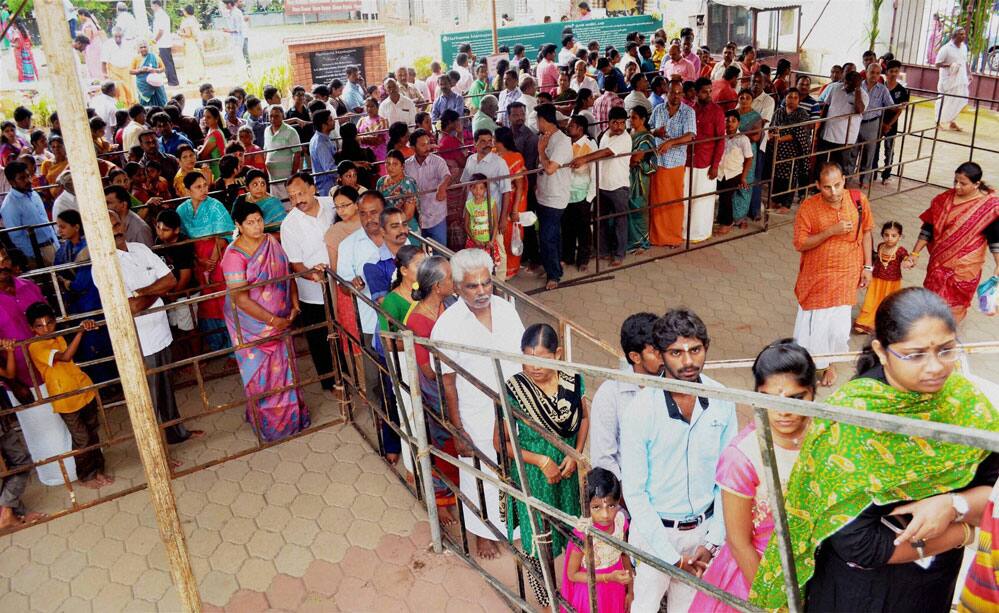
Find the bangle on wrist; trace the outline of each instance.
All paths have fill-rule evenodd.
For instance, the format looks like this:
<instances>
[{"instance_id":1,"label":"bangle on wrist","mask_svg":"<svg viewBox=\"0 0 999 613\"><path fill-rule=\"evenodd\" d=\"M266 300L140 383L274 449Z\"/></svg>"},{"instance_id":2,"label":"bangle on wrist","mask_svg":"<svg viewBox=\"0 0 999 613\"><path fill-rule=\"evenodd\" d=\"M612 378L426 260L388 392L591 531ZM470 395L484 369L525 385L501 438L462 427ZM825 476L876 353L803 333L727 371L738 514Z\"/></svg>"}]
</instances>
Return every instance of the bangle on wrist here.
<instances>
[{"instance_id":1,"label":"bangle on wrist","mask_svg":"<svg viewBox=\"0 0 999 613\"><path fill-rule=\"evenodd\" d=\"M872 272L873 270L873 265L864 265L863 270Z\"/></svg>"}]
</instances>

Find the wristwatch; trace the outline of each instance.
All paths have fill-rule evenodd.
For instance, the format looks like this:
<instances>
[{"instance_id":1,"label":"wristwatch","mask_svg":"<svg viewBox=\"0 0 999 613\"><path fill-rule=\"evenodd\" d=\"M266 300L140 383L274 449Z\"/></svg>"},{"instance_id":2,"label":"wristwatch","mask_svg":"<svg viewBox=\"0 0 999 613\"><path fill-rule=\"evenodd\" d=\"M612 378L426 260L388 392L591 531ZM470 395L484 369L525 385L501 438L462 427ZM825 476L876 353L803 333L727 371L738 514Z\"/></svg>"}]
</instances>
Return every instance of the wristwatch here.
<instances>
[{"instance_id":1,"label":"wristwatch","mask_svg":"<svg viewBox=\"0 0 999 613\"><path fill-rule=\"evenodd\" d=\"M705 543L705 548L711 553L712 558L716 557L719 550L719 546L715 544L709 543Z\"/></svg>"},{"instance_id":2,"label":"wristwatch","mask_svg":"<svg viewBox=\"0 0 999 613\"><path fill-rule=\"evenodd\" d=\"M955 511L956 516L952 523L962 522L969 510L969 504L965 498L958 494L951 493L951 503Z\"/></svg>"}]
</instances>

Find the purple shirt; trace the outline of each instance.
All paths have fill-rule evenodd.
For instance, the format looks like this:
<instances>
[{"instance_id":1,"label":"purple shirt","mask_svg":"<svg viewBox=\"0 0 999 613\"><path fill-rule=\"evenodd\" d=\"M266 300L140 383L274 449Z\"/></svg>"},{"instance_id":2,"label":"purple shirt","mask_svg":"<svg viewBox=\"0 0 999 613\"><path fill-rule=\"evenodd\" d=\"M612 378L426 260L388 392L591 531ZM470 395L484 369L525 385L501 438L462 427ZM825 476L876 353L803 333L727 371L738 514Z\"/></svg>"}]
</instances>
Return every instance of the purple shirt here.
<instances>
[{"instance_id":1,"label":"purple shirt","mask_svg":"<svg viewBox=\"0 0 999 613\"><path fill-rule=\"evenodd\" d=\"M418 162L415 155L407 159L405 163L405 175L411 178L415 181L420 192L437 189L444 180L451 175L446 162L440 156L430 153L422 164ZM446 219L447 209L446 199L438 202L435 191L429 191L429 193L420 193L418 202L419 218L421 228L431 228L441 223Z\"/></svg>"},{"instance_id":2,"label":"purple shirt","mask_svg":"<svg viewBox=\"0 0 999 613\"><path fill-rule=\"evenodd\" d=\"M38 286L32 281L14 278L14 295L0 290L0 338L19 341L31 338L34 334L27 321L25 314L28 307L35 303L45 301ZM25 352L19 346L15 351L16 373L17 379L26 385L31 386L32 382L28 364L25 358Z\"/></svg>"}]
</instances>

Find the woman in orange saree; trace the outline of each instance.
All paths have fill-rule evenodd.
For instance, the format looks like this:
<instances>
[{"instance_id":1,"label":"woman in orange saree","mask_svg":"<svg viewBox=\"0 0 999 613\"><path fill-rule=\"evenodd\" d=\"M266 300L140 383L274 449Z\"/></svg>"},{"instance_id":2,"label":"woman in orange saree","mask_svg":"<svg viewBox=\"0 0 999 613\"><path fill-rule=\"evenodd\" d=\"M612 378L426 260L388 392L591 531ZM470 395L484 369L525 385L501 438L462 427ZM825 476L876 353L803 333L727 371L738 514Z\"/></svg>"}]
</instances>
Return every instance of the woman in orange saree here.
<instances>
[{"instance_id":1,"label":"woman in orange saree","mask_svg":"<svg viewBox=\"0 0 999 613\"><path fill-rule=\"evenodd\" d=\"M924 286L938 294L948 302L957 321L961 321L965 316L980 282L987 255L990 251L995 261L995 275L999 275L999 197L982 180L982 168L972 161L960 165L955 172L954 188L939 195L933 199L929 208L920 215L923 225L915 246L904 264L905 268L912 268L924 247L928 246L930 254Z\"/></svg>"},{"instance_id":2,"label":"woman in orange saree","mask_svg":"<svg viewBox=\"0 0 999 613\"><path fill-rule=\"evenodd\" d=\"M510 175L518 175L525 170L525 161L523 156L517 149L513 139L513 133L509 128L501 127L496 130L496 152L507 164ZM512 180L514 190L513 205L511 213L511 221L521 213L527 211L527 177L519 176ZM519 272L521 256L513 254L511 250L511 239L514 228L511 222L503 233L503 239L506 252L506 279L511 279Z\"/></svg>"}]
</instances>

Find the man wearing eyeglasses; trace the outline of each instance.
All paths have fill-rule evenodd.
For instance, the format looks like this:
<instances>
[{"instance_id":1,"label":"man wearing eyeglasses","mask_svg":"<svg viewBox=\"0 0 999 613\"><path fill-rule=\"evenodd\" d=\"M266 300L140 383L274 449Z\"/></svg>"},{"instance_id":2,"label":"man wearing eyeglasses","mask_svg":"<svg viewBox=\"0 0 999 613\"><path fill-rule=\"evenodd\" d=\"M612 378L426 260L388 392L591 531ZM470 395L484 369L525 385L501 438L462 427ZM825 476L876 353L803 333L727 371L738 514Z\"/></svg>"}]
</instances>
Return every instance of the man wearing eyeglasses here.
<instances>
[{"instance_id":1,"label":"man wearing eyeglasses","mask_svg":"<svg viewBox=\"0 0 999 613\"><path fill-rule=\"evenodd\" d=\"M814 356L822 386L832 386L836 380L836 371L829 361L818 356L849 351L848 341L851 328L851 310L857 299L857 289L867 287L872 279L873 222L868 200L860 190L846 190L843 169L834 162L827 162L821 166L817 183L819 193L802 202L795 220L793 245L801 255L795 293L799 306L795 323L794 339Z\"/></svg>"},{"instance_id":2,"label":"man wearing eyeglasses","mask_svg":"<svg viewBox=\"0 0 999 613\"><path fill-rule=\"evenodd\" d=\"M435 324L431 336L432 340L474 345L481 349L520 353L520 341L525 329L514 306L493 293L492 276L493 260L484 250L471 248L458 251L450 261L455 288L461 298L442 313ZM495 416L493 401L473 384L473 380L455 372L452 363L458 364L476 380L488 386L496 393L503 393L503 382L521 369L518 363L501 361L503 380L498 380L492 359L482 355L444 349L443 354L451 363L441 363L445 404L449 420L461 436L454 437L457 451L464 461L471 463L473 455L486 456L493 462L497 462L497 453L493 443ZM467 530L476 536L476 549L479 558L492 559L499 556L494 534L476 512L466 506L463 511ZM499 515L499 494L497 488L483 481L486 521L505 535L508 530ZM460 471L460 491L478 506L480 502L476 477L466 471ZM491 472L483 462L482 471Z\"/></svg>"},{"instance_id":3,"label":"man wearing eyeglasses","mask_svg":"<svg viewBox=\"0 0 999 613\"><path fill-rule=\"evenodd\" d=\"M632 516L631 543L700 578L725 538L720 489L714 478L714 471L723 450L739 431L734 403L701 396L645 387L622 414L620 451L621 459L622 491ZM683 308L670 310L652 325L652 345L661 353L665 378L720 388L718 383L702 375L710 340L704 322L694 313ZM643 563L638 567L634 580L632 612L658 612L664 595L669 613L687 612L696 593L693 588Z\"/></svg>"}]
</instances>

